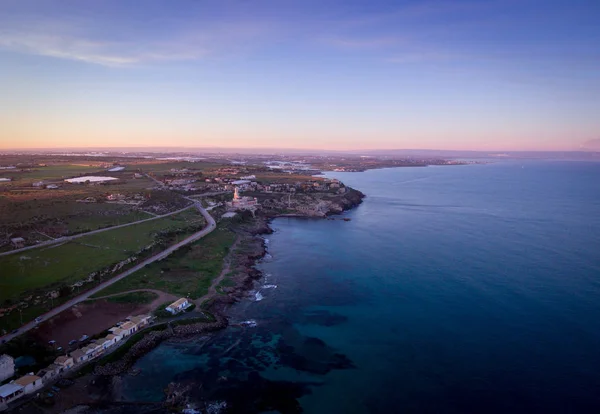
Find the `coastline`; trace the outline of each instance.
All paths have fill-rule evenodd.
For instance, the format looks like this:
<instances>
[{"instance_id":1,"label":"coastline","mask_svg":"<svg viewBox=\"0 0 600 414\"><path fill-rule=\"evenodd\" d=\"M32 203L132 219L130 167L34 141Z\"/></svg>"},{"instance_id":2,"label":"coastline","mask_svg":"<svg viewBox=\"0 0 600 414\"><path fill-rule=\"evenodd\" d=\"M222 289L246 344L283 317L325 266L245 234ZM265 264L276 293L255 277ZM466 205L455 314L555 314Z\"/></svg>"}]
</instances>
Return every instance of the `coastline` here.
<instances>
[{"instance_id":1,"label":"coastline","mask_svg":"<svg viewBox=\"0 0 600 414\"><path fill-rule=\"evenodd\" d=\"M154 329L146 332L142 331L143 337L132 345L118 360L101 365L102 360L97 362L92 373L99 376L116 376L125 374L132 368L136 361L157 347L163 341L171 339L183 339L193 336L217 331L226 328L229 324L226 312L231 305L244 298L254 285L255 281L263 277L263 273L255 265L269 253L263 235L272 234L273 230L270 225L275 218L290 218L325 219L356 207L361 204L366 196L361 192L348 187L350 191L346 192L337 204L332 204L324 216L316 216L308 214L295 213L291 214L283 213L256 215L250 223L241 223L236 232L241 239L250 249L250 253L238 254L234 251L230 252L239 262L238 270L231 279L235 285L231 287L222 288L222 294L211 295L202 305L202 310L210 313L214 320L178 325L174 323L165 323L165 328L160 330Z\"/></svg>"}]
</instances>

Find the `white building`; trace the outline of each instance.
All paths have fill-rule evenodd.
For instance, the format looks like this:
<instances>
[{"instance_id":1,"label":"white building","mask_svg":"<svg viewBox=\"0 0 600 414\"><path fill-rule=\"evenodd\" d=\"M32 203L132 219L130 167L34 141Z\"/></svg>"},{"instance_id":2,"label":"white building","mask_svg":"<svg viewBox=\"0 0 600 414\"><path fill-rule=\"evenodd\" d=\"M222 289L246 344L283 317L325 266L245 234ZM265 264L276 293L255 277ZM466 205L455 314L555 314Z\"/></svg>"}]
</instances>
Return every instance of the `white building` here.
<instances>
[{"instance_id":1,"label":"white building","mask_svg":"<svg viewBox=\"0 0 600 414\"><path fill-rule=\"evenodd\" d=\"M23 392L27 394L35 392L43 386L42 379L38 376L32 374L28 374L14 381L14 383L23 387Z\"/></svg>"},{"instance_id":2,"label":"white building","mask_svg":"<svg viewBox=\"0 0 600 414\"><path fill-rule=\"evenodd\" d=\"M259 206L257 198L239 196L239 192L238 187L235 187L233 200L231 202L227 202L226 204L229 210L255 210Z\"/></svg>"},{"instance_id":3,"label":"white building","mask_svg":"<svg viewBox=\"0 0 600 414\"><path fill-rule=\"evenodd\" d=\"M12 238L10 239L11 245L15 248L20 248L24 247L25 243L25 239L21 237L15 237L17 238Z\"/></svg>"},{"instance_id":4,"label":"white building","mask_svg":"<svg viewBox=\"0 0 600 414\"><path fill-rule=\"evenodd\" d=\"M8 355L0 355L0 382L12 377L15 373L14 359Z\"/></svg>"},{"instance_id":5,"label":"white building","mask_svg":"<svg viewBox=\"0 0 600 414\"><path fill-rule=\"evenodd\" d=\"M15 383L11 383L0 386L0 410L6 409L6 404L11 401L18 398L24 394L24 391L22 386Z\"/></svg>"},{"instance_id":6,"label":"white building","mask_svg":"<svg viewBox=\"0 0 600 414\"><path fill-rule=\"evenodd\" d=\"M187 298L181 298L179 299L168 306L164 309L166 310L172 314L176 314L186 309L190 306L190 304Z\"/></svg>"}]
</instances>

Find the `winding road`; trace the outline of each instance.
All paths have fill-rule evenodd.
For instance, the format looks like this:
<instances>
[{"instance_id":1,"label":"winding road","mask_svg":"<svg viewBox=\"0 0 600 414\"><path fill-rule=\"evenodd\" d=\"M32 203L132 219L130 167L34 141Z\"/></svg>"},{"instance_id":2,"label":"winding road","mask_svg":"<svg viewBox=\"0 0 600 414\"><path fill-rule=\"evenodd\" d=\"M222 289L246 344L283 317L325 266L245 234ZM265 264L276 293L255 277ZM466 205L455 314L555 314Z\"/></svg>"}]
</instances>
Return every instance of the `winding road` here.
<instances>
[{"instance_id":1,"label":"winding road","mask_svg":"<svg viewBox=\"0 0 600 414\"><path fill-rule=\"evenodd\" d=\"M144 260L133 267L81 294L58 306L38 317L38 323L42 322L53 317L106 288L141 269L147 265L154 262L165 258L181 247L198 240L215 230L216 223L213 217L204 209L199 201L193 200L186 197L189 200L193 201L195 206L207 221L207 226L198 232L171 246L159 253ZM38 324L34 321L24 324L15 334L11 333L0 337L1 342L10 340L34 328ZM113 226L111 229L117 228Z\"/></svg>"}]
</instances>

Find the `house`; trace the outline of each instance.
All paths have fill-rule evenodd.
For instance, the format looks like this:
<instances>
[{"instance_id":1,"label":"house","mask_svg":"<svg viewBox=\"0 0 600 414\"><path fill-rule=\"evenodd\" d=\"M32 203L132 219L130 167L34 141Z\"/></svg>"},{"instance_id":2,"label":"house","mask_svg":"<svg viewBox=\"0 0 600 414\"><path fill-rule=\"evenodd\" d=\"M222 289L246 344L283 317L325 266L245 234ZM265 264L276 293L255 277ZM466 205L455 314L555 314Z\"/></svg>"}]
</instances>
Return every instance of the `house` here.
<instances>
[{"instance_id":1,"label":"house","mask_svg":"<svg viewBox=\"0 0 600 414\"><path fill-rule=\"evenodd\" d=\"M84 362L88 359L88 357L84 350L80 349L76 349L75 351L71 352L71 357L72 357L75 364L78 364Z\"/></svg>"},{"instance_id":2,"label":"house","mask_svg":"<svg viewBox=\"0 0 600 414\"><path fill-rule=\"evenodd\" d=\"M11 356L5 354L0 356L0 382L12 377L15 373L15 369L14 360Z\"/></svg>"},{"instance_id":3,"label":"house","mask_svg":"<svg viewBox=\"0 0 600 414\"><path fill-rule=\"evenodd\" d=\"M118 338L117 341L124 339L122 338L128 335L128 333L124 331L121 327L116 326L109 329L109 332L111 332L111 334L115 335L116 338Z\"/></svg>"},{"instance_id":4,"label":"house","mask_svg":"<svg viewBox=\"0 0 600 414\"><path fill-rule=\"evenodd\" d=\"M34 392L41 388L43 385L42 379L38 376L34 375L30 373L14 381L14 383L19 385L23 387L23 392L27 394Z\"/></svg>"},{"instance_id":5,"label":"house","mask_svg":"<svg viewBox=\"0 0 600 414\"><path fill-rule=\"evenodd\" d=\"M137 331L138 330L146 326L151 322L149 321L153 318L149 315L139 315L128 318L130 322L134 323L137 327Z\"/></svg>"},{"instance_id":6,"label":"house","mask_svg":"<svg viewBox=\"0 0 600 414\"><path fill-rule=\"evenodd\" d=\"M124 335L122 336L128 336L132 334L137 331L137 327L135 323L129 321L125 323L120 327Z\"/></svg>"},{"instance_id":7,"label":"house","mask_svg":"<svg viewBox=\"0 0 600 414\"><path fill-rule=\"evenodd\" d=\"M17 398L18 398L24 394L24 387L18 384L14 383L11 383L0 386L0 409L2 409L2 404L5 404Z\"/></svg>"},{"instance_id":8,"label":"house","mask_svg":"<svg viewBox=\"0 0 600 414\"><path fill-rule=\"evenodd\" d=\"M190 306L190 304L187 298L180 298L165 308L165 310L171 313L172 314L176 314L186 309Z\"/></svg>"},{"instance_id":9,"label":"house","mask_svg":"<svg viewBox=\"0 0 600 414\"><path fill-rule=\"evenodd\" d=\"M11 238L10 241L13 247L16 248L20 248L24 247L25 243L25 239L21 237L16 237L18 238Z\"/></svg>"},{"instance_id":10,"label":"house","mask_svg":"<svg viewBox=\"0 0 600 414\"><path fill-rule=\"evenodd\" d=\"M74 363L74 361L72 357L66 356L60 356L55 359L54 363L62 368L61 371L67 370L73 367Z\"/></svg>"},{"instance_id":11,"label":"house","mask_svg":"<svg viewBox=\"0 0 600 414\"><path fill-rule=\"evenodd\" d=\"M91 359L95 358L103 353L105 349L102 344L101 341L103 340L97 340L99 341L90 344L86 347L83 348L88 356L88 359Z\"/></svg>"},{"instance_id":12,"label":"house","mask_svg":"<svg viewBox=\"0 0 600 414\"><path fill-rule=\"evenodd\" d=\"M53 380L57 377L59 376L63 369L63 367L59 365L55 364L50 364L49 366L37 372L36 375L42 378L42 382L44 383L48 383L48 382Z\"/></svg>"},{"instance_id":13,"label":"house","mask_svg":"<svg viewBox=\"0 0 600 414\"><path fill-rule=\"evenodd\" d=\"M117 193L115 194L110 194L105 198L109 201L114 201L123 200L126 198L123 194L119 194Z\"/></svg>"}]
</instances>

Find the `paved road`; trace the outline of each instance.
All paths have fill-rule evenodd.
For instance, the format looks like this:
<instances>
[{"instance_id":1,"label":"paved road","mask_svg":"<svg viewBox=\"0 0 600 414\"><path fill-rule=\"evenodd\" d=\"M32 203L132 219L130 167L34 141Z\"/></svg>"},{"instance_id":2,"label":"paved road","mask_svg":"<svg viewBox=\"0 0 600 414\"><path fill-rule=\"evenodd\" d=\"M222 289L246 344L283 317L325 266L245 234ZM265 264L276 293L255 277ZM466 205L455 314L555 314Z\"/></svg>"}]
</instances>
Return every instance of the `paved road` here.
<instances>
[{"instance_id":1,"label":"paved road","mask_svg":"<svg viewBox=\"0 0 600 414\"><path fill-rule=\"evenodd\" d=\"M210 215L201 205L199 201L192 200L195 206L207 221L207 226L202 230L171 246L165 250L143 261L137 265L87 291L63 304L56 307L39 317L41 322L53 317L95 294L122 279L141 269L147 265L154 262L165 258L181 247L200 239L216 229L216 222ZM19 328L17 334L10 334L0 337L0 341L9 341L15 337L34 328L37 324L33 321Z\"/></svg>"},{"instance_id":2,"label":"paved road","mask_svg":"<svg viewBox=\"0 0 600 414\"><path fill-rule=\"evenodd\" d=\"M74 235L61 237L18 249L0 253L0 256L5 256L18 253L29 250L66 242L82 237L129 226L163 218L180 213L194 206L190 205L186 207L173 212L133 222L100 229Z\"/></svg>"}]
</instances>

